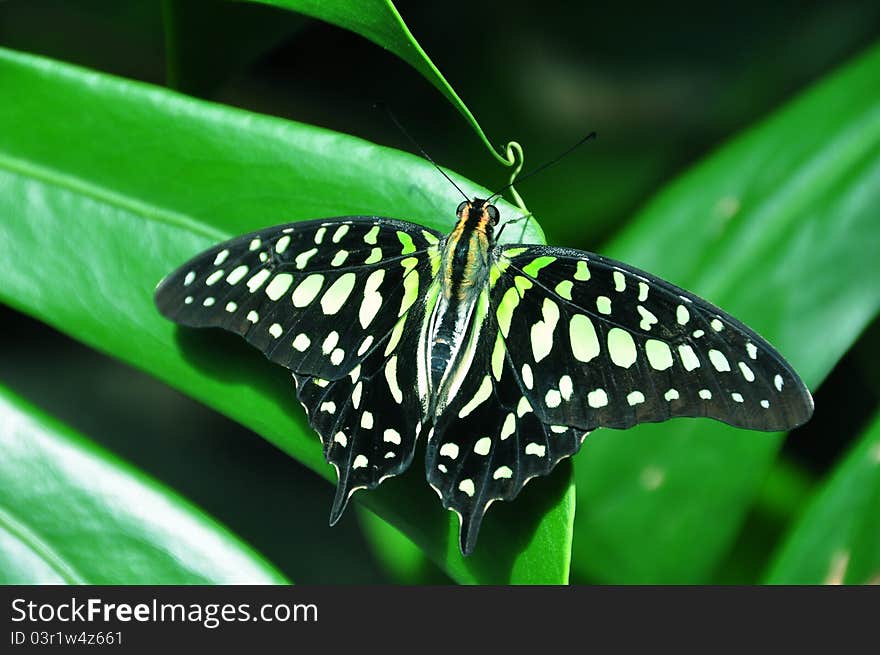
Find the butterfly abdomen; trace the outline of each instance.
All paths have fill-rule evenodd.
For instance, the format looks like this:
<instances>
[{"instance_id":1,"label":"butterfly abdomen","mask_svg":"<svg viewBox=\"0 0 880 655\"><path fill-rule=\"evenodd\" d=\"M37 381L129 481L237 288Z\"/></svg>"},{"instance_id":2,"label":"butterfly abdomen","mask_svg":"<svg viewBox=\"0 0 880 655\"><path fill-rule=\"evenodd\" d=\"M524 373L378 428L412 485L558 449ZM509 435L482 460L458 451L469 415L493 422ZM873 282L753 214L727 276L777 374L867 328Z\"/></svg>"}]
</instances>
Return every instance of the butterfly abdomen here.
<instances>
[{"instance_id":1,"label":"butterfly abdomen","mask_svg":"<svg viewBox=\"0 0 880 655\"><path fill-rule=\"evenodd\" d=\"M479 301L488 281L491 236L479 222L475 222L466 215L460 218L459 222L444 244L441 256L442 266L437 282L440 286L437 303L428 311L423 352L428 358L430 409L430 414L437 415L454 396L472 362L475 331L478 331L486 312Z\"/></svg>"}]
</instances>

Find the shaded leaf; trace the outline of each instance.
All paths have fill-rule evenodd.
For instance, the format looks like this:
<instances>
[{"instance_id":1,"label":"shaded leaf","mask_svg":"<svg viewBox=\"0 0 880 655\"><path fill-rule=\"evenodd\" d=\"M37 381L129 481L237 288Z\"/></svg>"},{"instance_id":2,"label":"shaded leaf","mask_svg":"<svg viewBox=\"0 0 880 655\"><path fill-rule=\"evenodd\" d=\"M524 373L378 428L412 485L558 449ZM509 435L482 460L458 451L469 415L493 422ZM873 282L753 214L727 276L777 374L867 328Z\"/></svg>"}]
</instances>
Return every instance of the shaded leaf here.
<instances>
[{"instance_id":1,"label":"shaded leaf","mask_svg":"<svg viewBox=\"0 0 880 655\"><path fill-rule=\"evenodd\" d=\"M399 530L370 511L359 507L358 518L366 539L373 547L373 554L390 575L393 581L398 584L441 584L448 581L426 556L423 551Z\"/></svg>"},{"instance_id":2,"label":"shaded leaf","mask_svg":"<svg viewBox=\"0 0 880 655\"><path fill-rule=\"evenodd\" d=\"M495 158L506 166L513 162L502 156L485 134L474 116L452 88L413 36L391 0L248 0L285 8L311 16L357 33L391 52L408 63L440 91L468 122Z\"/></svg>"},{"instance_id":3,"label":"shaded leaf","mask_svg":"<svg viewBox=\"0 0 880 655\"><path fill-rule=\"evenodd\" d=\"M310 19L268 7L252 6L235 2L212 0L162 0L162 9L165 41L166 83L172 88L205 98L213 97L219 88L234 75L240 72L286 38L302 29Z\"/></svg>"},{"instance_id":4,"label":"shaded leaf","mask_svg":"<svg viewBox=\"0 0 880 655\"><path fill-rule=\"evenodd\" d=\"M0 584L286 584L287 580L265 560L194 506L70 430L47 417L0 386Z\"/></svg>"},{"instance_id":5,"label":"shaded leaf","mask_svg":"<svg viewBox=\"0 0 880 655\"><path fill-rule=\"evenodd\" d=\"M880 415L877 415L854 447L817 492L779 551L765 581L772 584L880 584Z\"/></svg>"},{"instance_id":6,"label":"shaded leaf","mask_svg":"<svg viewBox=\"0 0 880 655\"><path fill-rule=\"evenodd\" d=\"M814 390L880 309L880 268L871 265L880 250L880 100L875 87L880 74L880 48L874 48L693 169L661 193L609 246L607 254L653 272L712 301L761 333L788 359ZM602 431L590 436L577 460L578 502L574 568L580 576L609 582L694 583L706 580L730 543L781 442L781 435L740 431L709 421L683 419L622 432Z\"/></svg>"}]
</instances>

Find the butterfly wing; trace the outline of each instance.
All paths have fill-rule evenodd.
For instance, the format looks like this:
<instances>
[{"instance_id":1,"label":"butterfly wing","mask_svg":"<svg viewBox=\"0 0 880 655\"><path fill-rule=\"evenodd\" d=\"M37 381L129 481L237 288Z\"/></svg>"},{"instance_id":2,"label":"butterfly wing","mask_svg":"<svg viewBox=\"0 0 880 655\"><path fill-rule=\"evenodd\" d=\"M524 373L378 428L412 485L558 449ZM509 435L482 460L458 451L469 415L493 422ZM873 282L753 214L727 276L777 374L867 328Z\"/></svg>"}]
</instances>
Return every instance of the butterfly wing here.
<instances>
[{"instance_id":1,"label":"butterfly wing","mask_svg":"<svg viewBox=\"0 0 880 655\"><path fill-rule=\"evenodd\" d=\"M281 225L238 237L201 253L160 282L154 296L160 312L172 321L191 327L220 327L241 335L274 362L295 371L325 379L336 379L348 374L363 358L363 352L375 341L389 333L408 306L415 301L423 272L410 276L437 242L440 234L414 224L378 217L346 217Z\"/></svg>"},{"instance_id":2,"label":"butterfly wing","mask_svg":"<svg viewBox=\"0 0 880 655\"><path fill-rule=\"evenodd\" d=\"M473 551L484 514L493 500L511 500L531 478L549 473L561 459L576 452L586 435L585 430L561 424L548 424L535 412L526 396L528 390L517 371L515 360L500 334L496 313L485 310L479 320L475 354L459 390L437 419L429 438L426 454L426 478L441 498L443 506L456 512L461 519L460 548L465 555ZM486 289L482 306L491 307Z\"/></svg>"},{"instance_id":3,"label":"butterfly wing","mask_svg":"<svg viewBox=\"0 0 880 655\"><path fill-rule=\"evenodd\" d=\"M372 344L359 364L346 376L333 381L294 373L298 396L312 426L321 437L326 460L336 468L338 476L337 489L330 517L331 526L336 523L352 494L357 490L375 488L385 479L399 474L409 468L422 424L422 407L416 392L416 367L411 359L417 345L418 327L424 314L424 303L420 299L401 317L392 330Z\"/></svg>"},{"instance_id":4,"label":"butterfly wing","mask_svg":"<svg viewBox=\"0 0 880 655\"><path fill-rule=\"evenodd\" d=\"M489 309L480 318L477 352L458 394L438 419L428 443L426 475L446 506L461 516L461 549L466 553L473 549L484 513L493 500L511 500L530 478L549 473L561 459L576 453L588 432L598 427L626 428L641 422L660 421L679 416L706 416L749 429L788 430L806 421L812 413L812 398L797 374L765 340L718 308L677 287L637 269L591 253L541 246L513 246L503 249L492 270L486 304Z\"/></svg>"},{"instance_id":5,"label":"butterfly wing","mask_svg":"<svg viewBox=\"0 0 880 655\"><path fill-rule=\"evenodd\" d=\"M544 422L571 425L587 430L597 427L627 428L638 423L660 421L673 417L710 417L739 427L761 430L789 430L807 421L813 412L812 396L794 370L769 343L737 320L701 298L645 272L602 256L570 249L536 246L503 249L497 265L503 268L494 297L500 299L495 309L505 342L528 389L526 396Z\"/></svg>"},{"instance_id":6,"label":"butterfly wing","mask_svg":"<svg viewBox=\"0 0 880 655\"><path fill-rule=\"evenodd\" d=\"M438 233L410 223L377 217L342 217L277 226L232 239L199 255L160 282L155 295L157 306L165 317L191 327L219 327L235 332L262 351L272 361L293 370L298 396L323 443L326 460L337 468L339 480L330 520L335 523L355 489L376 487L383 479L403 472L411 461L423 409L413 392L415 368L409 361L417 348L412 340L424 310L423 291L436 272Z\"/></svg>"}]
</instances>

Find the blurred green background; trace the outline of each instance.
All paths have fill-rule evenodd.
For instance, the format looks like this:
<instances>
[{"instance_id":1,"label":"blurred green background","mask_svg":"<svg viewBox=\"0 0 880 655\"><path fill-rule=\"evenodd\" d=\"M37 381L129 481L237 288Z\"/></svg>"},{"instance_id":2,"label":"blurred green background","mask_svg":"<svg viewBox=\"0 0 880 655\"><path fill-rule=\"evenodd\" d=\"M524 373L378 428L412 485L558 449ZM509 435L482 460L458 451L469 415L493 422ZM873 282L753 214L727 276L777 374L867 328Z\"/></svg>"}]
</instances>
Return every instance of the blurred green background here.
<instances>
[{"instance_id":1,"label":"blurred green background","mask_svg":"<svg viewBox=\"0 0 880 655\"><path fill-rule=\"evenodd\" d=\"M410 29L495 143L515 139L525 146L527 170L559 153L593 129L601 137L519 188L547 234L548 242L598 251L654 193L683 170L872 44L880 34L880 5L875 1L704 4L691 1L663 7L653 4L541 2L476 3L451 0L442 3L396 2ZM436 161L487 186L500 186L507 177L452 106L407 64L357 35L321 22L260 5L218 2L8 0L0 4L0 45L139 80L171 86L207 99L325 127L403 149L412 148L373 103L386 102ZM231 529L296 582L439 582L447 578L427 560L416 559L408 570L389 569L368 535L376 526L352 512L332 530L326 525L333 487L259 437L148 376L100 354L15 311L0 306L5 338L0 341L0 382L180 493ZM817 482L831 469L880 406L880 324L875 320L816 392L816 418L787 437L783 451L730 552L709 581L754 582ZM573 582L602 581L574 575ZM178 35L166 45L168 30Z\"/></svg>"}]
</instances>

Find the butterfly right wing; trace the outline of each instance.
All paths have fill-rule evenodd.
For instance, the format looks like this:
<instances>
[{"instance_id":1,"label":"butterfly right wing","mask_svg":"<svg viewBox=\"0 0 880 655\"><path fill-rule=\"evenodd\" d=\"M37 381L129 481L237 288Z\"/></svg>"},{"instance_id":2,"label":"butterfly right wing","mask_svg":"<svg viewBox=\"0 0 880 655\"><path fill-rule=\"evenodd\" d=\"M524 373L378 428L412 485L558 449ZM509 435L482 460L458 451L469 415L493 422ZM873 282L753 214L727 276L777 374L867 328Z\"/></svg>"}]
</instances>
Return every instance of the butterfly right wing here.
<instances>
[{"instance_id":1,"label":"butterfly right wing","mask_svg":"<svg viewBox=\"0 0 880 655\"><path fill-rule=\"evenodd\" d=\"M414 224L385 218L360 216L310 221L272 227L227 241L198 255L161 281L154 294L159 311L170 320L190 327L220 327L241 335L272 361L297 372L323 379L337 379L350 373L363 360L363 353L375 342L391 331L400 316L416 301L419 288L427 283L425 270L419 266L434 254L441 234Z\"/></svg>"},{"instance_id":2,"label":"butterfly right wing","mask_svg":"<svg viewBox=\"0 0 880 655\"><path fill-rule=\"evenodd\" d=\"M272 361L292 369L300 401L323 444L325 457L338 471L337 493L331 512L331 524L337 521L354 490L373 487L405 470L411 462L422 419L422 408L416 393L414 352L424 309L424 292L438 268L437 245L441 235L420 226L390 219L367 217L347 217L279 226L234 239L202 253L162 281L156 291L156 302L164 316L185 325L197 327L222 327L246 338Z\"/></svg>"},{"instance_id":3,"label":"butterfly right wing","mask_svg":"<svg viewBox=\"0 0 880 655\"><path fill-rule=\"evenodd\" d=\"M310 424L319 434L323 443L325 459L336 468L338 475L337 490L330 516L331 526L338 520L352 494L357 490L374 488L387 478L398 475L408 468L412 460L417 439L422 428L423 408L415 390L417 385L414 355L425 308L424 300L420 297L397 321L392 330L372 343L357 366L346 376L333 380L294 373L298 396L308 416ZM431 268L427 265L421 269L419 279L424 279Z\"/></svg>"}]
</instances>

